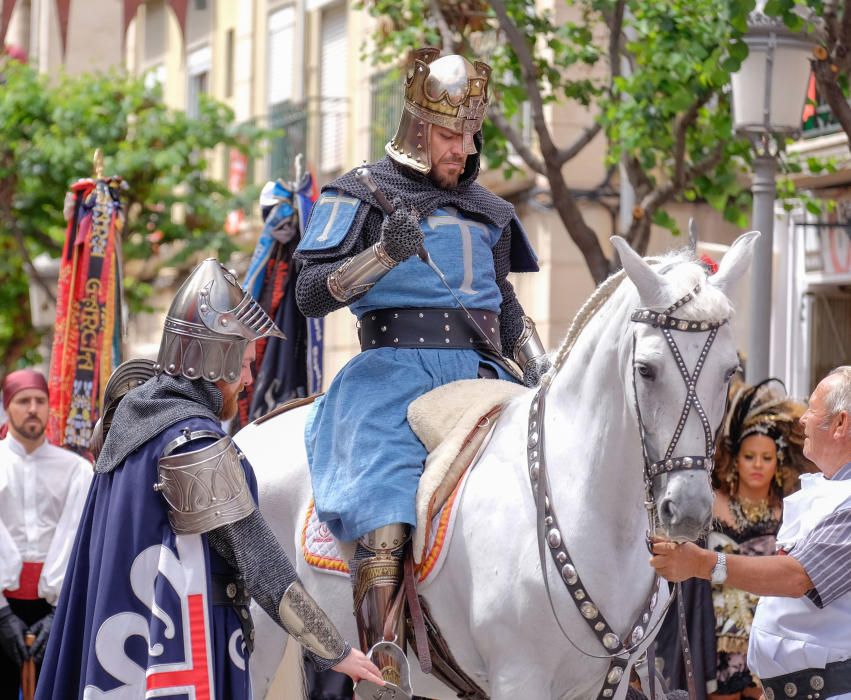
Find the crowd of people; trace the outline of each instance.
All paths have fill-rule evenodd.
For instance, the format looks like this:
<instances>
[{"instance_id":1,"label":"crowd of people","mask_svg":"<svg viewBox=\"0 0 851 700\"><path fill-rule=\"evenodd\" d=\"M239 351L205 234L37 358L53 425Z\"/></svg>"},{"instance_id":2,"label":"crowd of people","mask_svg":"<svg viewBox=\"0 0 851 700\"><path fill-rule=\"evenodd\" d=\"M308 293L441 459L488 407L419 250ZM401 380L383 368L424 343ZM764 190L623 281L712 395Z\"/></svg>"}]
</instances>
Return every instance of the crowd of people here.
<instances>
[{"instance_id":1,"label":"crowd of people","mask_svg":"<svg viewBox=\"0 0 851 700\"><path fill-rule=\"evenodd\" d=\"M186 280L167 313L158 360L125 362L105 387L94 467L76 454L47 443L48 389L44 376L30 369L9 373L1 387L7 427L0 449L0 699L17 697L23 665L42 669L36 697L45 700L127 688L141 697L183 682L228 698L251 697L247 660L254 644L250 599L303 645L317 670L336 669L358 683L356 694L366 700L412 697L399 681L405 654L405 625L397 605L425 449L405 422L410 401L434 387L462 378L497 377L533 387L551 364L508 279L509 271L536 271L536 258L512 207L477 183L490 67L423 48L406 82L405 109L386 158L370 166L375 192L354 170L324 187L295 256L302 269L296 291L300 309L312 318L346 306L358 317L362 351L341 370L313 411L306 437L317 513L335 535L356 545L350 565L361 649L353 649L309 595L259 510L253 469L220 424L234 416L239 391L251 383L256 340L283 335L272 320L216 259L204 260ZM671 583L690 581L687 591L693 649L701 654L699 691L714 700L851 697L851 429L851 367L839 367L818 384L806 405L793 401L778 382L734 383L717 445L714 522L704 546L655 540L651 565ZM193 655L186 669L167 650L177 625ZM662 654L662 672L672 689L685 687L672 654ZM419 263L424 242L447 277ZM381 643L376 665L363 653ZM144 639L144 648L125 643L132 635Z\"/></svg>"}]
</instances>

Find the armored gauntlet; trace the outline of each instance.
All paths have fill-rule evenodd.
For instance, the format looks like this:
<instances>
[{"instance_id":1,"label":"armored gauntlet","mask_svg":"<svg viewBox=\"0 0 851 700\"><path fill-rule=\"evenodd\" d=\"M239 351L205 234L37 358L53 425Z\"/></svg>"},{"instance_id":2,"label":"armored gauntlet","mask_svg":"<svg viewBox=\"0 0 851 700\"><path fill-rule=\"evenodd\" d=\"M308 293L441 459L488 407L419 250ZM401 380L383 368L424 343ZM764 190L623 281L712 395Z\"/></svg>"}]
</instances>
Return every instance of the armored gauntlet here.
<instances>
[{"instance_id":1,"label":"armored gauntlet","mask_svg":"<svg viewBox=\"0 0 851 700\"><path fill-rule=\"evenodd\" d=\"M380 242L389 256L397 263L402 262L416 253L418 248L423 243L424 235L421 229L415 212L406 208L400 197L393 200L394 212L385 219L381 227L381 237Z\"/></svg>"},{"instance_id":2,"label":"armored gauntlet","mask_svg":"<svg viewBox=\"0 0 851 700\"><path fill-rule=\"evenodd\" d=\"M416 253L423 240L423 234L414 213L405 208L399 197L394 202L395 211L383 221L381 228L381 236L378 242L345 262L328 276L326 284L329 292L333 298L340 302L347 303L356 297L367 292L388 272L398 264Z\"/></svg>"}]
</instances>

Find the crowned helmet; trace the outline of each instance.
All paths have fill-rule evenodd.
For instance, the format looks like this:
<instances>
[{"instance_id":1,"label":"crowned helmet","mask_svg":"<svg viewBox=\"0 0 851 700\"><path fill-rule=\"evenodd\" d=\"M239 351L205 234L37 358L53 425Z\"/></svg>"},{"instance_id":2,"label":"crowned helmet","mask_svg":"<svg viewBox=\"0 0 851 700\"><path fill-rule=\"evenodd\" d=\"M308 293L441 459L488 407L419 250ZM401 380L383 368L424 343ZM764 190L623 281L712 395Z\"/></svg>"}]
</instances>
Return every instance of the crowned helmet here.
<instances>
[{"instance_id":1,"label":"crowned helmet","mask_svg":"<svg viewBox=\"0 0 851 700\"><path fill-rule=\"evenodd\" d=\"M273 321L253 297L238 285L235 275L213 258L208 258L198 265L180 288L166 316L163 334L155 371L175 376L180 375L192 380L202 378L212 382L222 379L228 382L236 381L240 375L244 351L249 342L267 336L284 337Z\"/></svg>"},{"instance_id":2,"label":"crowned helmet","mask_svg":"<svg viewBox=\"0 0 851 700\"><path fill-rule=\"evenodd\" d=\"M461 55L447 55L439 58L439 49L423 48L414 52L412 66L407 75L404 106L396 135L386 146L385 150L392 160L427 175L431 170L430 143L431 128L435 125L463 134L463 150L467 155L477 153L474 135L481 130L488 102L488 84L492 68L479 60L472 64Z\"/></svg>"}]
</instances>

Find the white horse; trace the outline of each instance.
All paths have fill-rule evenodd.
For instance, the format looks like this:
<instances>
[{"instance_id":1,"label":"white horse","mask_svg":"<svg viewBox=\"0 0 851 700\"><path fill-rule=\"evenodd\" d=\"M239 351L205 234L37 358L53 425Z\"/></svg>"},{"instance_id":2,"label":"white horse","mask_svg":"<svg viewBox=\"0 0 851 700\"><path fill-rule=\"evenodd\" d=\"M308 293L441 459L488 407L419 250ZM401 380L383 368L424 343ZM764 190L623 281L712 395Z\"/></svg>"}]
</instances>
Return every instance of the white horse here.
<instances>
[{"instance_id":1,"label":"white horse","mask_svg":"<svg viewBox=\"0 0 851 700\"><path fill-rule=\"evenodd\" d=\"M706 469L665 470L667 459L706 455L724 410L727 384L738 363L728 319L733 314L728 291L748 267L756 232L740 236L711 277L685 253L647 263L620 239L613 239L626 271L604 282L582 309L554 359L555 367L546 382L546 444L539 445L549 470L549 499L563 529L560 535L592 601L623 640L629 638L655 581L645 540L648 528L647 497L656 504L659 531L677 540L695 540L707 527L711 513L712 490ZM536 506L529 469L530 408L538 395L531 389L507 405L474 466L459 502L455 530L443 568L422 594L459 665L494 700L529 698L585 699L598 697L609 672L608 652L578 610L555 562L545 553L552 604L569 639L565 640L548 601L539 558ZM304 423L310 407L302 407L241 430L235 439L254 467L259 484L261 510L296 565L300 578L349 641L357 640L349 580L309 568L300 552L300 529L312 491L303 443ZM257 609L257 643L251 662L256 697L263 697L284 653L286 636ZM662 311L686 299L668 316L704 324L709 330L661 332L667 321L649 313L632 320L635 309ZM414 692L433 698L452 698L456 695L432 677L420 673L416 659L411 657ZM664 584L650 621L638 636L642 640L625 656L628 670L655 634L668 589ZM662 473L645 490L645 465L658 462ZM688 383L693 381L694 403L684 418ZM623 699L627 689L624 681L607 696Z\"/></svg>"}]
</instances>

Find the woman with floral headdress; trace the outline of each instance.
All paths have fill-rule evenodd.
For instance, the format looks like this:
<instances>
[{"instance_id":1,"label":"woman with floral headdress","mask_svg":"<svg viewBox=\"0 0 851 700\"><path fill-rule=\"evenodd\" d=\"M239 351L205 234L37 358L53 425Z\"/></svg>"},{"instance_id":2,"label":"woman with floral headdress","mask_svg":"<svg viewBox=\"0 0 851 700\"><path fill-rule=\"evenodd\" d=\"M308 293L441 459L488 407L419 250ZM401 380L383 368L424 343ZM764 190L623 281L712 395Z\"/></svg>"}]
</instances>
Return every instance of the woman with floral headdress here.
<instances>
[{"instance_id":1,"label":"woman with floral headdress","mask_svg":"<svg viewBox=\"0 0 851 700\"><path fill-rule=\"evenodd\" d=\"M799 419L807 407L786 396L785 388L779 380L769 379L754 386L739 382L731 386L729 406L718 442L714 475L716 495L714 510L715 526L709 537L709 549L728 554L764 555L774 553L776 536L781 521L783 497L797 489L799 473L816 469L802 454L804 435ZM762 691L746 665L748 641L757 596L721 583L711 586L716 622L717 654L717 689L709 697L718 700L761 697Z\"/></svg>"}]
</instances>

